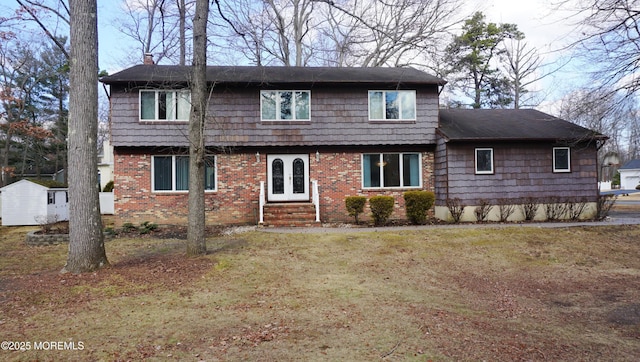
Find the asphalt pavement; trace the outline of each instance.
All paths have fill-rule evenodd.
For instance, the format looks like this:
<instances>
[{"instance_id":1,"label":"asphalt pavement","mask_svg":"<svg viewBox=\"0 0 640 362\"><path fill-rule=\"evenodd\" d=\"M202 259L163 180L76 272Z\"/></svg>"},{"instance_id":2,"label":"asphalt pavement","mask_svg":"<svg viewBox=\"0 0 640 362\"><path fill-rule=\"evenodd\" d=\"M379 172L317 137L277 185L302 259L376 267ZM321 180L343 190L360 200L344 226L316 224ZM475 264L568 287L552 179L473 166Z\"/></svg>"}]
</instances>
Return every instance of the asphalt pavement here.
<instances>
[{"instance_id":1,"label":"asphalt pavement","mask_svg":"<svg viewBox=\"0 0 640 362\"><path fill-rule=\"evenodd\" d=\"M625 206L621 208L613 208L606 219L601 221L557 222L532 222L510 223L473 223L443 224L412 226L360 227L349 224L339 225L326 225L321 227L301 228L259 228L258 230L266 232L287 233L342 233L365 232L396 231L407 231L426 230L436 228L503 228L512 227L559 228L585 226L635 225L640 225L640 190L614 190L602 193L612 193L618 195L616 205ZM638 207L626 207L634 205Z\"/></svg>"}]
</instances>

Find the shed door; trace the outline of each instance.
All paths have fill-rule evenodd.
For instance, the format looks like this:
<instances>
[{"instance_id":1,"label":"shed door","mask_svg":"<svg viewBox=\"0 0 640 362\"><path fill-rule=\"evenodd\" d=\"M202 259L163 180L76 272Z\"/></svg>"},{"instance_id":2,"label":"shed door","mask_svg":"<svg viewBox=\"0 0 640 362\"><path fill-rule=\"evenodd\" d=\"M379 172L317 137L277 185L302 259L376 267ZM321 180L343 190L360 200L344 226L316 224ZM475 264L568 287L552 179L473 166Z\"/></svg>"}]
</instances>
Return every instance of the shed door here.
<instances>
[{"instance_id":1,"label":"shed door","mask_svg":"<svg viewBox=\"0 0 640 362\"><path fill-rule=\"evenodd\" d=\"M267 155L268 169L268 201L309 201L309 158L308 154L286 154L284 155Z\"/></svg>"}]
</instances>

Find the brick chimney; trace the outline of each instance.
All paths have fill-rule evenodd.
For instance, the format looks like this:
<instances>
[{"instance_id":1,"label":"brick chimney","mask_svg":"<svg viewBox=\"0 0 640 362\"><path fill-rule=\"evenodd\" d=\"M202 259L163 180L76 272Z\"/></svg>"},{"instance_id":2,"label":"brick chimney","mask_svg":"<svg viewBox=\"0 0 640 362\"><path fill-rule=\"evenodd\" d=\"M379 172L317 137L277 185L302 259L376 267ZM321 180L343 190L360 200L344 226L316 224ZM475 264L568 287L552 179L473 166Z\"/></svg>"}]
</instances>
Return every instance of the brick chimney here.
<instances>
[{"instance_id":1,"label":"brick chimney","mask_svg":"<svg viewBox=\"0 0 640 362\"><path fill-rule=\"evenodd\" d=\"M153 65L155 64L153 58L153 54L151 53L146 53L144 54L143 63L145 65Z\"/></svg>"}]
</instances>

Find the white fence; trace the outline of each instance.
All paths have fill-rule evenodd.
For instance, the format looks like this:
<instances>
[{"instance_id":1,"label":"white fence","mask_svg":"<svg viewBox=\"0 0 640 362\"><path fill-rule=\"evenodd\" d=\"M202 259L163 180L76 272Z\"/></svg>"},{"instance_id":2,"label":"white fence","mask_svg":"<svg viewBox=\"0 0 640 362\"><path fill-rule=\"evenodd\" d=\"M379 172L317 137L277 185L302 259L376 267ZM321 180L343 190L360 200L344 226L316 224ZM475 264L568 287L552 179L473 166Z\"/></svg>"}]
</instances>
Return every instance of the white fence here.
<instances>
[{"instance_id":1,"label":"white fence","mask_svg":"<svg viewBox=\"0 0 640 362\"><path fill-rule=\"evenodd\" d=\"M114 193L112 192L100 192L99 194L101 215L102 214L114 214Z\"/></svg>"},{"instance_id":2,"label":"white fence","mask_svg":"<svg viewBox=\"0 0 640 362\"><path fill-rule=\"evenodd\" d=\"M602 191L609 191L612 189L611 185L611 181L607 182L601 181L603 182L599 182L599 190Z\"/></svg>"}]
</instances>

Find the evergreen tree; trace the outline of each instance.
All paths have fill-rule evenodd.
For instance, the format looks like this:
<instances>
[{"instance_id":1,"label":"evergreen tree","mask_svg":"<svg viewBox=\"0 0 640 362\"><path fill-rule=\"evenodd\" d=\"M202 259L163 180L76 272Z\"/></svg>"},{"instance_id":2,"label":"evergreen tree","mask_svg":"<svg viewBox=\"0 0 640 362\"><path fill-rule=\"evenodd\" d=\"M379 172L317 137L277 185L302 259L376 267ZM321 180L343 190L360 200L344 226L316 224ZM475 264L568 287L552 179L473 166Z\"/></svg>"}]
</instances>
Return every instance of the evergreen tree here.
<instances>
[{"instance_id":1,"label":"evergreen tree","mask_svg":"<svg viewBox=\"0 0 640 362\"><path fill-rule=\"evenodd\" d=\"M504 24L486 23L484 14L477 12L471 18L465 21L461 35L455 36L452 42L446 49L446 59L449 59L447 72L450 80L455 88L460 88L465 94L473 99L472 108L490 108L503 107L513 102L511 81L502 73L497 65L497 57L506 51L502 45L504 39L523 36L515 24Z\"/></svg>"}]
</instances>

